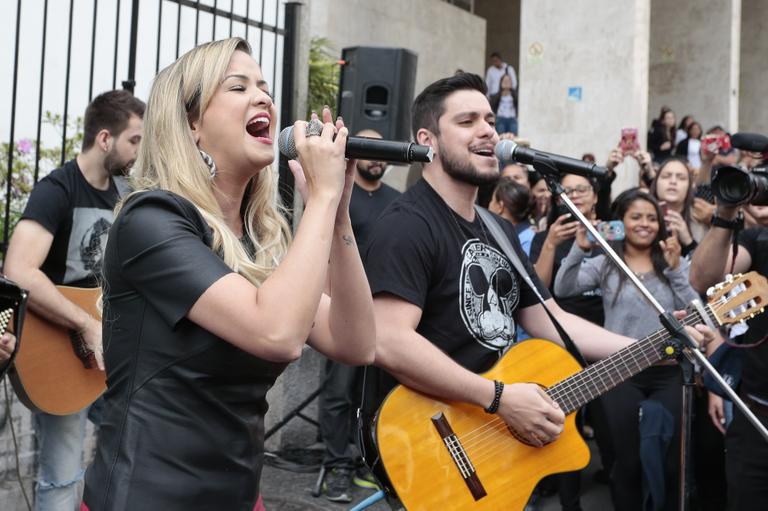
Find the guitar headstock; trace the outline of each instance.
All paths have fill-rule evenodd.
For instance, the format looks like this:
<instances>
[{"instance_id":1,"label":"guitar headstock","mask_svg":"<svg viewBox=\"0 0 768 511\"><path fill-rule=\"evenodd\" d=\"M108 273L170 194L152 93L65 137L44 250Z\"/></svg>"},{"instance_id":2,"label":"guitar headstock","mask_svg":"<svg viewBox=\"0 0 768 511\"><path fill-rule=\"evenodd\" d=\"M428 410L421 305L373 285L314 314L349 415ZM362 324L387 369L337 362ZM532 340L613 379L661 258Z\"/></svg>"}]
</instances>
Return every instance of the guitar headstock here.
<instances>
[{"instance_id":1,"label":"guitar headstock","mask_svg":"<svg viewBox=\"0 0 768 511\"><path fill-rule=\"evenodd\" d=\"M712 287L707 290L708 303L718 322L722 325L731 325L751 318L758 314L763 312L768 295L768 282L765 277L754 271L745 274L727 275L726 280Z\"/></svg>"}]
</instances>

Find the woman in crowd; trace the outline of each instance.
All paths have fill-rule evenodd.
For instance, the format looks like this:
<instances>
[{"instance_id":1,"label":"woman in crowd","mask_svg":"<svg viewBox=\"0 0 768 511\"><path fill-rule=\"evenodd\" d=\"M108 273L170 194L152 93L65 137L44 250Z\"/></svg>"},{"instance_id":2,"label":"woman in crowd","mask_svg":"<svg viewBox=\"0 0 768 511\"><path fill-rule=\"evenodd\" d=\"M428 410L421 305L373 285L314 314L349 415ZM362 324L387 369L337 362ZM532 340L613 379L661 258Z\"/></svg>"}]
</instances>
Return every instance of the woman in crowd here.
<instances>
[{"instance_id":1,"label":"woman in crowd","mask_svg":"<svg viewBox=\"0 0 768 511\"><path fill-rule=\"evenodd\" d=\"M514 88L512 78L509 74L504 74L501 79L499 92L491 96L489 100L492 108L496 116L496 130L498 134L509 133L517 135L518 131L517 112L517 92Z\"/></svg>"},{"instance_id":2,"label":"woman in crowd","mask_svg":"<svg viewBox=\"0 0 768 511\"><path fill-rule=\"evenodd\" d=\"M706 231L706 227L692 219L691 210L694 198L693 191L693 179L686 161L680 158L672 157L664 161L660 167L650 187L650 192L659 202L662 207L663 217L667 231L677 237L682 250L682 255L686 257L691 254Z\"/></svg>"},{"instance_id":3,"label":"woman in crowd","mask_svg":"<svg viewBox=\"0 0 768 511\"><path fill-rule=\"evenodd\" d=\"M691 124L695 121L693 116L687 113L681 120L678 126L676 131L675 142L676 145L689 136L688 134L688 130Z\"/></svg>"},{"instance_id":4,"label":"woman in crowd","mask_svg":"<svg viewBox=\"0 0 768 511\"><path fill-rule=\"evenodd\" d=\"M654 163L660 163L672 154L675 148L676 130L675 113L668 107L664 106L661 110L659 117L653 121L648 140L648 150L652 155Z\"/></svg>"},{"instance_id":5,"label":"woman in crowd","mask_svg":"<svg viewBox=\"0 0 768 511\"><path fill-rule=\"evenodd\" d=\"M547 217L550 210L551 202L551 193L546 181L541 174L535 171L528 171L528 182L532 197L535 203L534 210L532 214L534 221L535 231L540 232L546 230L547 226Z\"/></svg>"},{"instance_id":6,"label":"woman in crowd","mask_svg":"<svg viewBox=\"0 0 768 511\"><path fill-rule=\"evenodd\" d=\"M276 172L272 169L276 112L272 99L257 86L262 74L244 39L234 38L200 45L163 70L154 80L145 116L143 138L135 168L135 192L124 201L112 227L104 259L104 351L108 383L104 413L95 458L86 475L84 507L94 511L137 509L254 509L264 454L264 416L267 410L266 393L288 362L297 359L307 343L328 356L354 366L372 362L375 335L371 295L355 245L348 212L354 162L344 163L347 129L330 123L330 111L322 112L326 124L297 122L293 130L300 163L290 164L298 185L306 194L306 207L290 248L290 232L277 203Z\"/></svg>"},{"instance_id":7,"label":"woman in crowd","mask_svg":"<svg viewBox=\"0 0 768 511\"><path fill-rule=\"evenodd\" d=\"M652 415L667 423L672 438L665 452L653 451L648 447L643 450L644 460L652 451L664 466L666 486L662 502L653 500L654 509L677 509L678 453L681 398L680 369L674 365L661 364L652 367L621 384L603 396L613 439L616 458L613 473L615 509L624 510L645 510L640 458L641 444L639 417L641 406L645 420ZM681 256L681 249L676 237L667 235L659 205L653 196L637 189L631 189L621 194L614 202L614 218L623 220L625 228L625 240L616 243L616 250L627 265L639 278L666 311L680 309L699 297L688 282L688 261ZM564 260L555 280L556 295L575 296L600 286L605 314L605 329L640 339L660 328L657 312L604 254L585 260L594 245L587 239L585 229L579 229L577 240ZM657 492L652 498L661 499Z\"/></svg>"},{"instance_id":8,"label":"woman in crowd","mask_svg":"<svg viewBox=\"0 0 768 511\"><path fill-rule=\"evenodd\" d=\"M509 177L502 177L496 187L488 209L509 221L513 224L524 252L529 255L532 240L535 232L532 226L532 219L531 215L534 209L535 203L527 186L522 185Z\"/></svg>"},{"instance_id":9,"label":"woman in crowd","mask_svg":"<svg viewBox=\"0 0 768 511\"><path fill-rule=\"evenodd\" d=\"M691 167L697 171L701 166L700 150L701 148L701 137L703 133L701 125L698 122L694 121L689 124L687 129L686 138L679 142L675 149L675 155L686 159Z\"/></svg>"}]
</instances>

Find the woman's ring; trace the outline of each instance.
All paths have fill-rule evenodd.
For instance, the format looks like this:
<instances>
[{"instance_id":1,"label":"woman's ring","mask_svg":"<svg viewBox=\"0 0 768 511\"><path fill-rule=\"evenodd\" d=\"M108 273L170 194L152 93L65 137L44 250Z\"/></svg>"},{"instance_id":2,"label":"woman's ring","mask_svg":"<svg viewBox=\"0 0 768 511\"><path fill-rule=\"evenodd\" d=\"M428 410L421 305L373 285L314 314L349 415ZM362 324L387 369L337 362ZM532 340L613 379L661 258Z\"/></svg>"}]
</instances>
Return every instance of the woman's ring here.
<instances>
[{"instance_id":1,"label":"woman's ring","mask_svg":"<svg viewBox=\"0 0 768 511\"><path fill-rule=\"evenodd\" d=\"M306 129L306 137L313 136L320 136L322 132L323 127L323 123L317 119L313 119L308 122Z\"/></svg>"}]
</instances>

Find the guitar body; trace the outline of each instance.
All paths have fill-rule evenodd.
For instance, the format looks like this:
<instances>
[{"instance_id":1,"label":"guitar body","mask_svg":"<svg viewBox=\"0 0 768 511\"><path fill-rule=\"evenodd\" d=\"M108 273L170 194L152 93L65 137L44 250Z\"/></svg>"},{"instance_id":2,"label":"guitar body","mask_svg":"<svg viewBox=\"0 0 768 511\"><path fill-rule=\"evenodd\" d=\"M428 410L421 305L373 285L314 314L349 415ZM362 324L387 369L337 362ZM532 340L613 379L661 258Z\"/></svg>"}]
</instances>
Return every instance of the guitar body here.
<instances>
[{"instance_id":1,"label":"guitar body","mask_svg":"<svg viewBox=\"0 0 768 511\"><path fill-rule=\"evenodd\" d=\"M386 472L399 498L407 510L523 510L538 481L550 474L578 470L586 466L590 458L589 449L575 427L575 413L567 416L564 430L558 440L541 448L529 446L517 440L499 417L485 413L481 408L463 403L440 401L399 385L387 397L380 409L375 427L378 450ZM582 368L564 349L552 342L536 339L522 342L514 346L484 377L507 383L536 383L548 387L578 372ZM431 418L441 412L463 448L486 495L479 498L474 497Z\"/></svg>"},{"instance_id":2,"label":"guitar body","mask_svg":"<svg viewBox=\"0 0 768 511\"><path fill-rule=\"evenodd\" d=\"M87 368L82 359L77 355L68 329L51 322L28 310L24 323L23 334L13 368L9 373L14 390L21 401L33 411L40 411L55 415L68 415L79 411L93 403L106 389L105 373L92 363L92 368ZM96 318L102 316L97 308L97 301L101 292L100 288L89 289L57 286L58 290L67 298Z\"/></svg>"}]
</instances>

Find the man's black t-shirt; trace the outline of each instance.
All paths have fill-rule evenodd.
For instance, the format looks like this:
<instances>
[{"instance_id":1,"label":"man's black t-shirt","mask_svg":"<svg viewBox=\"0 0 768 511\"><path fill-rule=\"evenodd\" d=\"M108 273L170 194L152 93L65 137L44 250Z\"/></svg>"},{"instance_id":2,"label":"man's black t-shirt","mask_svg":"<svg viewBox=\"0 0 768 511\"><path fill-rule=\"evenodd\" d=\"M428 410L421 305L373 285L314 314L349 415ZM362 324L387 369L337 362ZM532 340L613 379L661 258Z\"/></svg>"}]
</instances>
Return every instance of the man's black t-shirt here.
<instances>
[{"instance_id":1,"label":"man's black t-shirt","mask_svg":"<svg viewBox=\"0 0 768 511\"><path fill-rule=\"evenodd\" d=\"M562 309L592 322L598 325L603 326L605 318L600 287L575 296L567 297L559 297L553 294L555 300ZM549 291L553 291L555 277L560 267L560 263L569 252L576 239L570 239L561 243L556 247L552 272L552 285ZM533 237L529 256L533 264L537 262L548 232L539 232ZM591 258L602 253L602 249L594 249L587 257Z\"/></svg>"},{"instance_id":2,"label":"man's black t-shirt","mask_svg":"<svg viewBox=\"0 0 768 511\"><path fill-rule=\"evenodd\" d=\"M164 190L136 194L125 203L111 230L104 258L104 353L108 378L104 412L95 457L86 474L85 503L93 510L162 509L166 510L215 509L251 511L258 495L264 448L264 416L267 410L266 393L285 365L264 361L226 342L186 318L189 309L213 283L233 271L211 250L212 232L191 202Z\"/></svg>"},{"instance_id":3,"label":"man's black t-shirt","mask_svg":"<svg viewBox=\"0 0 768 511\"><path fill-rule=\"evenodd\" d=\"M51 247L41 269L53 283L77 287L96 287L107 236L113 221L113 211L118 198L118 192L112 179L108 190L98 190L88 183L77 164L76 159L55 170L35 185L22 217L39 223L54 236Z\"/></svg>"},{"instance_id":4,"label":"man's black t-shirt","mask_svg":"<svg viewBox=\"0 0 768 511\"><path fill-rule=\"evenodd\" d=\"M537 297L518 275L477 215L475 221L470 223L454 212L423 178L399 197L383 212L371 233L365 259L366 270L373 295L384 293L392 294L419 307L423 311L417 331L459 364L474 372L488 371L515 339L515 313L518 309L538 303ZM365 377L378 379L378 389L372 390L367 381L365 411L371 412L396 382L379 370L380 374ZM547 299L550 295L539 280L520 246L512 224L496 217L542 295Z\"/></svg>"},{"instance_id":5,"label":"man's black t-shirt","mask_svg":"<svg viewBox=\"0 0 768 511\"><path fill-rule=\"evenodd\" d=\"M757 347L744 350L744 362L741 387L743 391L768 402L768 342L764 342ZM754 270L764 276L768 276L768 228L762 227L758 227L741 231L739 238L739 245L743 246L750 253L752 262L750 270ZM758 342L768 334L768 313L763 313L748 322L749 330L745 333L741 342L748 343Z\"/></svg>"},{"instance_id":6,"label":"man's black t-shirt","mask_svg":"<svg viewBox=\"0 0 768 511\"><path fill-rule=\"evenodd\" d=\"M357 244L361 255L365 253L370 230L381 213L400 193L393 188L383 183L378 189L372 192L366 191L355 183L353 186L352 195L349 208L350 217Z\"/></svg>"}]
</instances>

